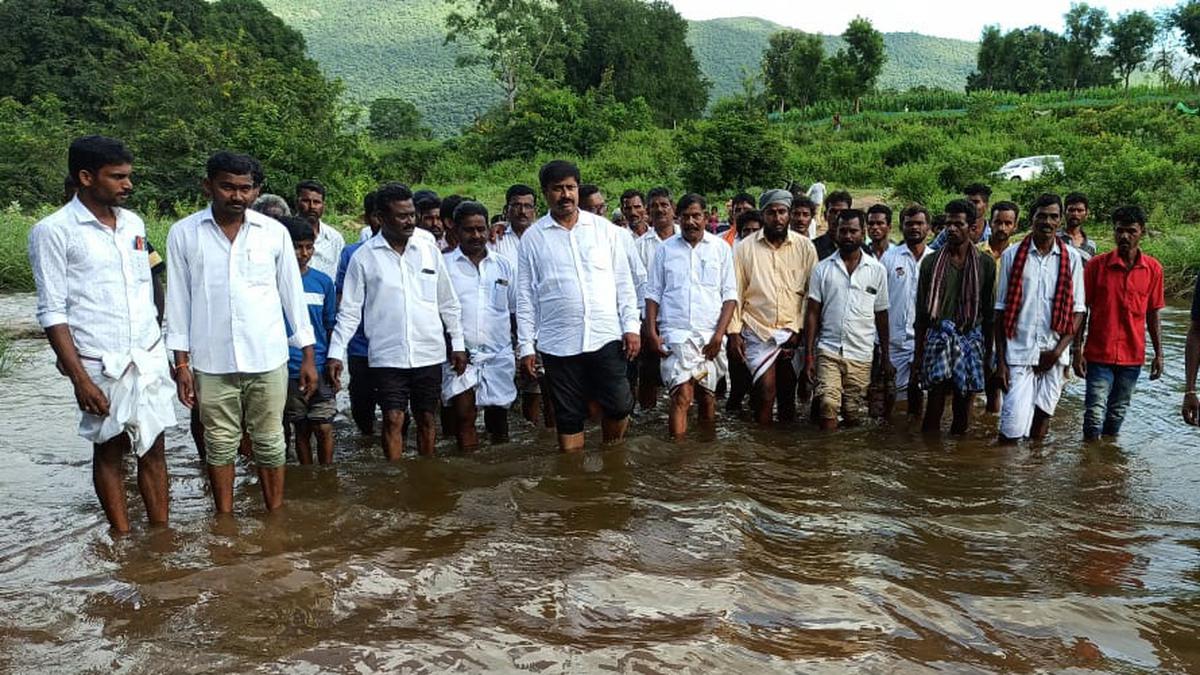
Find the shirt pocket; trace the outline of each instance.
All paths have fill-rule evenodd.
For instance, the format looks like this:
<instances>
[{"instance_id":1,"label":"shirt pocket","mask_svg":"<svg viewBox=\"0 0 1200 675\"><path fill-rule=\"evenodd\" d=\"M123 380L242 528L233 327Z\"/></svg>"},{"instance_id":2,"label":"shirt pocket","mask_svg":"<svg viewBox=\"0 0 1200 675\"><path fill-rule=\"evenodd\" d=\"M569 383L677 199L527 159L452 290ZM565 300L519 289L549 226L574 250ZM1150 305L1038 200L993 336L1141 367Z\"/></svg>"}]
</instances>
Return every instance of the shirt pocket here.
<instances>
[{"instance_id":1,"label":"shirt pocket","mask_svg":"<svg viewBox=\"0 0 1200 675\"><path fill-rule=\"evenodd\" d=\"M242 276L250 285L259 286L271 285L275 278L275 261L273 253L269 248L263 245L250 244L245 250L241 258L243 266L242 271Z\"/></svg>"},{"instance_id":2,"label":"shirt pocket","mask_svg":"<svg viewBox=\"0 0 1200 675\"><path fill-rule=\"evenodd\" d=\"M872 293L864 288L851 288L849 296L849 306L847 310L852 317L863 318L873 317L874 313L874 306L878 291Z\"/></svg>"},{"instance_id":3,"label":"shirt pocket","mask_svg":"<svg viewBox=\"0 0 1200 675\"><path fill-rule=\"evenodd\" d=\"M709 260L702 260L700 268L700 282L703 286L711 288L719 287L721 280L721 270L717 261Z\"/></svg>"},{"instance_id":4,"label":"shirt pocket","mask_svg":"<svg viewBox=\"0 0 1200 675\"><path fill-rule=\"evenodd\" d=\"M509 284L512 283L508 280L498 280L491 285L491 305L494 310L505 313L510 313L509 301Z\"/></svg>"},{"instance_id":5,"label":"shirt pocket","mask_svg":"<svg viewBox=\"0 0 1200 675\"><path fill-rule=\"evenodd\" d=\"M422 269L417 272L417 287L418 295L420 300L427 303L436 304L437 300L437 275L435 271L427 269Z\"/></svg>"},{"instance_id":6,"label":"shirt pocket","mask_svg":"<svg viewBox=\"0 0 1200 675\"><path fill-rule=\"evenodd\" d=\"M581 257L588 266L596 270L607 270L611 268L612 264L610 251L606 247L599 245L593 245L588 248L581 251Z\"/></svg>"}]
</instances>

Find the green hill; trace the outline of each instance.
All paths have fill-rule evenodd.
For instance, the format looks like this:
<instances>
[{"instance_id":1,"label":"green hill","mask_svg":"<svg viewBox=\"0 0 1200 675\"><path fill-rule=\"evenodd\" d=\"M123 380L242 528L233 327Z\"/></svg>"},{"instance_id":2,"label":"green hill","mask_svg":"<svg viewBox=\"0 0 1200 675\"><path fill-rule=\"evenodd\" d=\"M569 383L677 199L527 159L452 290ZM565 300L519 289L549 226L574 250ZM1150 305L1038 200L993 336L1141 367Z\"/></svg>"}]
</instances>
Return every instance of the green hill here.
<instances>
[{"instance_id":1,"label":"green hill","mask_svg":"<svg viewBox=\"0 0 1200 675\"><path fill-rule=\"evenodd\" d=\"M451 6L443 0L262 0L265 6L304 34L310 54L317 59L328 75L343 79L349 97L364 103L384 95L410 99L421 111L426 123L440 134L449 134L469 123L499 100L502 93L485 68L456 68L454 62L460 48L457 44L443 45L445 18ZM758 18L733 18L692 22L688 40L706 77L713 82L712 100L741 91L743 68L755 73L769 34L783 27ZM879 81L882 88L906 89L919 85L961 89L974 64L976 45L970 42L940 39L911 33L884 34L889 58ZM841 40L827 36L827 49L835 50Z\"/></svg>"}]
</instances>

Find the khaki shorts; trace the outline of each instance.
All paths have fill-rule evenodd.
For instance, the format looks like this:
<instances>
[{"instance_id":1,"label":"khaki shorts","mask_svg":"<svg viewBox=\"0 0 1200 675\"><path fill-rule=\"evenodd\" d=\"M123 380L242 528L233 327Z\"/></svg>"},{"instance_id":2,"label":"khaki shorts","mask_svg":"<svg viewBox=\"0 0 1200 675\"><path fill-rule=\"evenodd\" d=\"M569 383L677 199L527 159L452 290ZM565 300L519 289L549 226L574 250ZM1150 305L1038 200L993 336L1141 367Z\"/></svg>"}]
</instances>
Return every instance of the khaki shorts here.
<instances>
[{"instance_id":1,"label":"khaki shorts","mask_svg":"<svg viewBox=\"0 0 1200 675\"><path fill-rule=\"evenodd\" d=\"M262 373L209 374L194 371L197 402L207 450L206 460L209 465L221 466L232 464L238 451L244 429L251 439L255 463L259 466L268 468L282 466L286 458L282 419L288 391L288 371L286 362L275 370Z\"/></svg>"},{"instance_id":2,"label":"khaki shorts","mask_svg":"<svg viewBox=\"0 0 1200 675\"><path fill-rule=\"evenodd\" d=\"M323 380L317 390L310 399L306 400L300 391L298 379L288 379L288 397L284 412L284 421L291 423L307 421L317 424L331 424L337 412L334 394L331 386Z\"/></svg>"},{"instance_id":3,"label":"khaki shorts","mask_svg":"<svg viewBox=\"0 0 1200 675\"><path fill-rule=\"evenodd\" d=\"M819 351L816 361L817 380L814 395L819 404L819 412L821 419L837 419L840 412L848 422L862 419L865 410L867 390L871 379L871 363L847 360L824 351Z\"/></svg>"}]
</instances>

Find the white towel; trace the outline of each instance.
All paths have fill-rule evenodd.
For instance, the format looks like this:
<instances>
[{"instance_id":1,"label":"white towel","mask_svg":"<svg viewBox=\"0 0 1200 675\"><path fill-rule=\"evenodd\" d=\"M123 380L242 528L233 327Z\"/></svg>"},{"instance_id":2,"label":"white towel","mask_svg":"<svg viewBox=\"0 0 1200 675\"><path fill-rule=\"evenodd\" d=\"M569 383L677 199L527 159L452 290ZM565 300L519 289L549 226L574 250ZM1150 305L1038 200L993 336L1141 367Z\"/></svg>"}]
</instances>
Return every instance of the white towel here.
<instances>
[{"instance_id":1,"label":"white towel","mask_svg":"<svg viewBox=\"0 0 1200 675\"><path fill-rule=\"evenodd\" d=\"M792 333L785 329L776 330L769 340L765 341L758 337L754 332L747 329L742 334L745 347L746 359L752 374L752 381L756 383L774 364L782 349L781 345L791 339Z\"/></svg>"},{"instance_id":2,"label":"white towel","mask_svg":"<svg viewBox=\"0 0 1200 675\"><path fill-rule=\"evenodd\" d=\"M701 352L712 336L712 331L694 331L671 331L665 337L668 356L662 359L660 368L663 381L671 389L691 381L709 391L714 393L718 382L728 371L727 357L723 345L715 360L706 360Z\"/></svg>"},{"instance_id":3,"label":"white towel","mask_svg":"<svg viewBox=\"0 0 1200 675\"><path fill-rule=\"evenodd\" d=\"M89 375L109 400L109 414L105 417L83 413L78 434L96 444L101 444L124 432L130 436L132 447L139 457L148 452L159 435L167 428L177 423L174 410L175 386L170 378L166 351L161 342L148 350L136 349L126 354L107 353L101 356L100 361L84 361Z\"/></svg>"},{"instance_id":4,"label":"white towel","mask_svg":"<svg viewBox=\"0 0 1200 675\"><path fill-rule=\"evenodd\" d=\"M515 383L516 365L513 353L507 350L497 352L471 352L470 362L462 375L457 375L448 362L443 369L442 401L445 405L454 397L471 389L475 389L476 405L480 407L500 406L507 407L518 397Z\"/></svg>"}]
</instances>

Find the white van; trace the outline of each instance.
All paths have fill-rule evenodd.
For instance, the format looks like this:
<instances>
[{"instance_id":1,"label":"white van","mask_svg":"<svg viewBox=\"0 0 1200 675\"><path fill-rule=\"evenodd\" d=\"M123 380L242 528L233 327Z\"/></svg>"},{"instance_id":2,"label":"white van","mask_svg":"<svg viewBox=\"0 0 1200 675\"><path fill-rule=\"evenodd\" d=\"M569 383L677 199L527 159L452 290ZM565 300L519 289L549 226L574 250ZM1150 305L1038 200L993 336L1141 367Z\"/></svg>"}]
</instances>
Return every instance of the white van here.
<instances>
[{"instance_id":1,"label":"white van","mask_svg":"<svg viewBox=\"0 0 1200 675\"><path fill-rule=\"evenodd\" d=\"M1028 180L1038 177L1047 169L1056 171L1060 173L1064 173L1064 165L1060 155L1043 155L1020 158L1009 161L998 170L992 173L992 176L1005 180L1011 180L1015 181Z\"/></svg>"}]
</instances>

